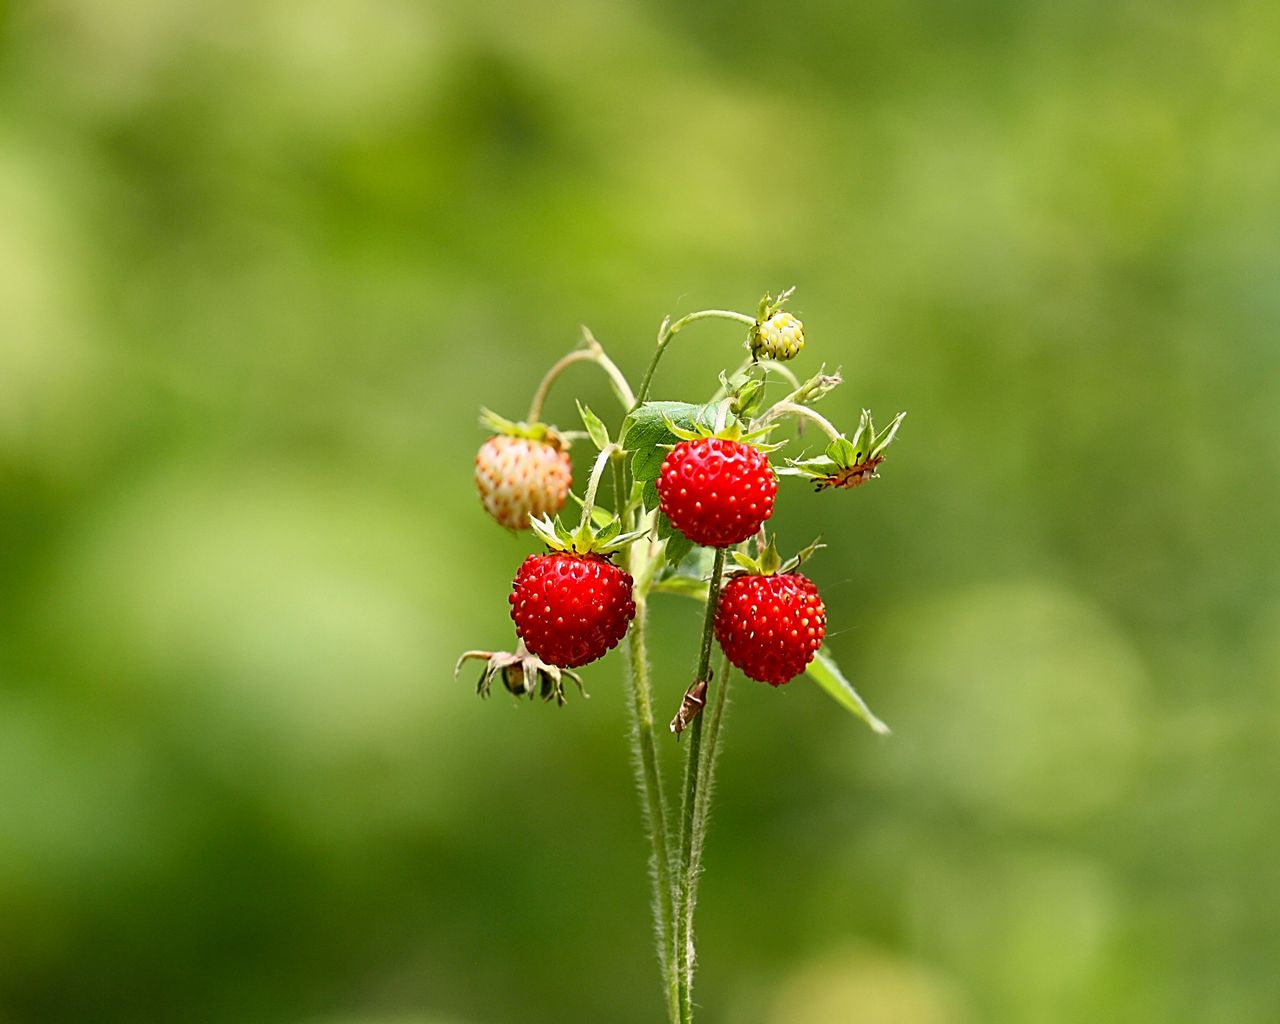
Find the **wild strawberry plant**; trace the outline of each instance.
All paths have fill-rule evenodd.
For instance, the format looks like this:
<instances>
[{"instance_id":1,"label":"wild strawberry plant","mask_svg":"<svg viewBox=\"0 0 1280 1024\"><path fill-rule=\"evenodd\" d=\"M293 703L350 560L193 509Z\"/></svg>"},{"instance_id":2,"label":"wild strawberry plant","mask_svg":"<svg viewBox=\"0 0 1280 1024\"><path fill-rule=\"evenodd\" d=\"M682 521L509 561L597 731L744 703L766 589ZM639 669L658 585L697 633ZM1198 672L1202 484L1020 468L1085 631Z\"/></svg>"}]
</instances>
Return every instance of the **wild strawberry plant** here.
<instances>
[{"instance_id":1,"label":"wild strawberry plant","mask_svg":"<svg viewBox=\"0 0 1280 1024\"><path fill-rule=\"evenodd\" d=\"M813 407L842 383L840 374L822 370L803 382L787 365L805 346L803 324L784 308L793 290L765 296L754 314L707 309L661 323L653 357L637 391L588 331L582 345L551 366L534 394L526 421L513 422L485 410L480 423L491 433L475 457L475 481L484 509L510 530L530 529L546 550L528 556L516 572L509 599L518 642L513 652L467 651L458 662L483 661L478 693L487 697L495 680L514 695L565 703L564 676L583 686L577 669L601 658L624 639L633 753L652 853L653 906L666 1008L671 1024L693 1021L694 911L719 741L731 669L776 688L804 674L878 733L887 732L825 651L826 611L816 583L796 569L821 546L816 542L785 561L764 529L779 505L779 476L807 477L818 491L851 489L875 477L905 413L877 432L866 409L852 433L841 432ZM721 373L718 389L704 402L650 400L654 373L671 340L694 323L719 319L745 326L747 355L732 373ZM667 593L692 598L704 607L693 680L687 688L653 684L647 652L647 605L650 595ZM593 411L578 403L583 430L561 430L541 420L548 390L566 368L589 361L606 372L624 413L615 436ZM673 817L663 785L654 715L655 698L676 706L668 729L678 740L687 730L680 811ZM770 441L775 429L788 418L816 426L825 437L819 453L776 461L784 442ZM598 451L582 498L571 492L570 443L586 439ZM612 510L605 509L600 491L607 470ZM710 667L715 644L722 652L717 672Z\"/></svg>"}]
</instances>

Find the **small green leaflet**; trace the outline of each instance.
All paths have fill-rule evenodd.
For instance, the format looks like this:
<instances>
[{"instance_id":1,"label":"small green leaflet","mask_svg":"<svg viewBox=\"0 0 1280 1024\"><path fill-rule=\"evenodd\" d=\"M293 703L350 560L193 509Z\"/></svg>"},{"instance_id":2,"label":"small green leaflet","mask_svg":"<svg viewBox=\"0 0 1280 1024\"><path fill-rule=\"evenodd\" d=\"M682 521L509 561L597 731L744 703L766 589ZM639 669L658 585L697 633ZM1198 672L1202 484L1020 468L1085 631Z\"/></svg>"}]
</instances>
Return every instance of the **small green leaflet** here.
<instances>
[{"instance_id":1,"label":"small green leaflet","mask_svg":"<svg viewBox=\"0 0 1280 1024\"><path fill-rule=\"evenodd\" d=\"M710 428L715 426L716 404L699 405L677 402L657 401L645 403L630 413L623 426L620 442L623 448L633 454L632 467L633 478L641 483L657 479L662 464L669 450L662 445L675 445L680 439L669 430L667 420L678 427L688 430L699 424Z\"/></svg>"},{"instance_id":2,"label":"small green leaflet","mask_svg":"<svg viewBox=\"0 0 1280 1024\"><path fill-rule=\"evenodd\" d=\"M603 450L610 442L608 431L603 422L587 407L579 401L577 405L578 411L588 435L598 450Z\"/></svg>"},{"instance_id":3,"label":"small green leaflet","mask_svg":"<svg viewBox=\"0 0 1280 1024\"><path fill-rule=\"evenodd\" d=\"M665 556L667 564L673 566L679 565L693 548L692 542L680 532L673 527L665 514L659 512L657 519L657 534L659 538L665 540Z\"/></svg>"},{"instance_id":4,"label":"small green leaflet","mask_svg":"<svg viewBox=\"0 0 1280 1024\"><path fill-rule=\"evenodd\" d=\"M842 672L833 659L824 651L819 651L806 670L808 675L814 679L835 701L860 718L877 734L886 735L891 731L887 725L874 714Z\"/></svg>"}]
</instances>

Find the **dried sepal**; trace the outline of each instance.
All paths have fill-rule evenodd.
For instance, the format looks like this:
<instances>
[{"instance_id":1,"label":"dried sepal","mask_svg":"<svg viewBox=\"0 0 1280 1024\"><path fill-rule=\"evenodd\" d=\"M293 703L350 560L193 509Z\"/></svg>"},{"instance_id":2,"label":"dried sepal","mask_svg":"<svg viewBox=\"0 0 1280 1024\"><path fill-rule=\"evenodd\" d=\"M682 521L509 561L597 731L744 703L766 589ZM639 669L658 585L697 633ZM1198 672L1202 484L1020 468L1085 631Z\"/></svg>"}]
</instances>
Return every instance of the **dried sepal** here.
<instances>
[{"instance_id":1,"label":"dried sepal","mask_svg":"<svg viewBox=\"0 0 1280 1024\"><path fill-rule=\"evenodd\" d=\"M494 679L499 679L504 687L517 699L527 695L532 700L536 695L545 701L554 700L561 707L565 702L563 679L566 675L573 681L584 698L588 696L583 687L581 677L574 671L547 664L527 650L523 642L519 642L515 652L466 651L457 661L454 675L456 681L464 664L471 659L483 661L484 665L477 687L477 694L483 698L489 697Z\"/></svg>"}]
</instances>

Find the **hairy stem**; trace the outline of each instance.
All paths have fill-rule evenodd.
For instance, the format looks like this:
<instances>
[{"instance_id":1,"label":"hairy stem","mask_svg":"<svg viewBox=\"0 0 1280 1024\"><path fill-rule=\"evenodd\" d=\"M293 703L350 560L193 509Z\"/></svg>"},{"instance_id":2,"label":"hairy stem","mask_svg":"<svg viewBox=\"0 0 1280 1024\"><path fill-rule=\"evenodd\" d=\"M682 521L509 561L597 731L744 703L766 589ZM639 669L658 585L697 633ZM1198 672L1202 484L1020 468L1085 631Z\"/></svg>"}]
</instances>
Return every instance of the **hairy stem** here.
<instances>
[{"instance_id":1,"label":"hairy stem","mask_svg":"<svg viewBox=\"0 0 1280 1024\"><path fill-rule=\"evenodd\" d=\"M682 1024L691 1024L693 1011L691 998L695 951L693 924L694 903L696 898L696 872L701 850L701 837L696 835L695 825L701 762L700 753L703 716L699 715L691 723L684 778L685 789L680 834L679 861L677 867L675 916L677 972L680 1020ZM725 548L716 548L715 552L704 619L699 659L695 681L709 679L714 620L725 559Z\"/></svg>"},{"instance_id":2,"label":"hairy stem","mask_svg":"<svg viewBox=\"0 0 1280 1024\"><path fill-rule=\"evenodd\" d=\"M720 730L726 703L731 667L727 655L722 655L719 663L718 676L719 680L712 705L708 713L707 734L698 768L699 775L692 833L691 857L688 873L692 890L690 896L690 915L696 903L702 853L705 841L711 801L713 796Z\"/></svg>"},{"instance_id":3,"label":"hairy stem","mask_svg":"<svg viewBox=\"0 0 1280 1024\"><path fill-rule=\"evenodd\" d=\"M629 411L637 403L626 378L587 329L583 327L585 347L569 352L549 368L534 393L526 421L533 424L539 421L548 394L552 385L565 369L578 362L591 361L600 366L609 377L625 411Z\"/></svg>"},{"instance_id":4,"label":"hairy stem","mask_svg":"<svg viewBox=\"0 0 1280 1024\"><path fill-rule=\"evenodd\" d=\"M675 940L672 871L666 805L657 761L649 670L646 642L647 616L647 599L637 595L635 617L628 635L627 649L631 696L631 724L630 735L638 787L643 801L647 830L651 841L650 864L653 892L653 910L658 949L658 956L669 1020L678 1022L678 995L674 945Z\"/></svg>"},{"instance_id":5,"label":"hairy stem","mask_svg":"<svg viewBox=\"0 0 1280 1024\"><path fill-rule=\"evenodd\" d=\"M631 702L629 706L631 753L650 843L650 870L652 890L652 910L656 935L659 966L670 1024L678 1024L678 993L675 968L674 897L671 850L667 804L657 759L647 645L647 597L655 562L646 537L630 545L625 556L626 567L633 577L633 599L637 609L624 647ZM635 511L628 502L630 476L625 458L613 459L615 504L622 512L625 530L630 533L635 527Z\"/></svg>"},{"instance_id":6,"label":"hairy stem","mask_svg":"<svg viewBox=\"0 0 1280 1024\"><path fill-rule=\"evenodd\" d=\"M753 422L752 429L757 429L774 420L786 415L809 419L815 423L833 440L837 440L842 436L835 426L823 416L810 408L787 401L783 401L774 405L762 416Z\"/></svg>"},{"instance_id":7,"label":"hairy stem","mask_svg":"<svg viewBox=\"0 0 1280 1024\"><path fill-rule=\"evenodd\" d=\"M599 485L605 465L617 454L621 453L619 446L611 443L605 446L599 453L593 467L586 493L584 497L580 525L580 529L584 529L589 526Z\"/></svg>"},{"instance_id":8,"label":"hairy stem","mask_svg":"<svg viewBox=\"0 0 1280 1024\"><path fill-rule=\"evenodd\" d=\"M673 322L668 318L663 321L658 334L656 349L639 388L633 408L644 402L647 398L656 368L667 346L675 335L688 324L703 319L715 318L732 320L753 327L756 323L755 319L748 315L726 310L702 310L685 316Z\"/></svg>"}]
</instances>

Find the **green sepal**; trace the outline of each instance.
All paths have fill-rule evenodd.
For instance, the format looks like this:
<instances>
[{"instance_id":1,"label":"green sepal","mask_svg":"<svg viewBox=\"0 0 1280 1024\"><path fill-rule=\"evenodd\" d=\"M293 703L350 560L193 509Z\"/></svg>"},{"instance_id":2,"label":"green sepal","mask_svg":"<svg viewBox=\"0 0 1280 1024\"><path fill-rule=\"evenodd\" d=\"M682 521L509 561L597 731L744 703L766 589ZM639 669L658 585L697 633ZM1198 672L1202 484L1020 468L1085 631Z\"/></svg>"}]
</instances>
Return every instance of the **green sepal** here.
<instances>
[{"instance_id":1,"label":"green sepal","mask_svg":"<svg viewBox=\"0 0 1280 1024\"><path fill-rule=\"evenodd\" d=\"M541 422L532 424L508 420L500 416L491 410L482 407L479 423L484 429L494 434L550 443L560 447L568 447L563 438L552 426Z\"/></svg>"},{"instance_id":2,"label":"green sepal","mask_svg":"<svg viewBox=\"0 0 1280 1024\"><path fill-rule=\"evenodd\" d=\"M732 552L732 556L737 564L747 573L753 575L766 576L791 573L823 546L818 539L797 554L784 562L776 547L776 536L770 535L764 548L760 551L758 541L756 557L736 550Z\"/></svg>"},{"instance_id":3,"label":"green sepal","mask_svg":"<svg viewBox=\"0 0 1280 1024\"><path fill-rule=\"evenodd\" d=\"M781 309L794 293L796 287L792 286L783 290L776 298L766 293L759 304L757 314L757 319L761 324Z\"/></svg>"},{"instance_id":4,"label":"green sepal","mask_svg":"<svg viewBox=\"0 0 1280 1024\"><path fill-rule=\"evenodd\" d=\"M751 444L758 449L767 453L779 450L784 444L761 443L757 440L764 437L777 428L777 423L770 423L754 431L744 432L741 421L732 418L719 431L698 425L693 429L686 429L668 420L666 422L667 429L673 436L683 441L689 441L710 438L715 438ZM656 446L668 451L676 446L669 444L664 444Z\"/></svg>"},{"instance_id":5,"label":"green sepal","mask_svg":"<svg viewBox=\"0 0 1280 1024\"><path fill-rule=\"evenodd\" d=\"M818 537L812 543L784 562L779 569L780 573L785 574L793 572L818 551L826 547Z\"/></svg>"},{"instance_id":6,"label":"green sepal","mask_svg":"<svg viewBox=\"0 0 1280 1024\"><path fill-rule=\"evenodd\" d=\"M694 429L687 429L676 424L669 418L664 417L664 423L668 433L683 441L690 441L713 436L713 432L708 428L701 431ZM666 444L656 446L668 450L673 446Z\"/></svg>"},{"instance_id":7,"label":"green sepal","mask_svg":"<svg viewBox=\"0 0 1280 1024\"><path fill-rule=\"evenodd\" d=\"M873 458L881 454L894 439L901 423L905 417L906 411L899 413L887 427L879 434L874 436L870 443L870 453L869 457Z\"/></svg>"},{"instance_id":8,"label":"green sepal","mask_svg":"<svg viewBox=\"0 0 1280 1024\"><path fill-rule=\"evenodd\" d=\"M825 651L820 650L806 669L807 674L817 682L822 689L838 703L861 719L877 734L888 735L891 731L887 725L875 715L857 691L844 675L834 660Z\"/></svg>"},{"instance_id":9,"label":"green sepal","mask_svg":"<svg viewBox=\"0 0 1280 1024\"><path fill-rule=\"evenodd\" d=\"M617 516L611 517L609 523L597 531L590 523L583 523L570 532L558 516L553 520L548 515L541 518L531 517L530 524L536 535L551 549L585 555L591 553L605 555L611 554L648 535L647 529L623 533Z\"/></svg>"},{"instance_id":10,"label":"green sepal","mask_svg":"<svg viewBox=\"0 0 1280 1024\"><path fill-rule=\"evenodd\" d=\"M689 403L662 401L644 403L630 413L624 422L620 439L621 446L632 455L632 478L642 483L656 479L667 453L661 446L680 440L668 429L667 420L685 430L692 429L696 423L714 428L717 407L715 403L698 405Z\"/></svg>"},{"instance_id":11,"label":"green sepal","mask_svg":"<svg viewBox=\"0 0 1280 1024\"><path fill-rule=\"evenodd\" d=\"M854 441L842 436L832 441L828 446L825 453L827 459L837 467L843 469L849 468L857 464L857 457L858 453Z\"/></svg>"},{"instance_id":12,"label":"green sepal","mask_svg":"<svg viewBox=\"0 0 1280 1024\"><path fill-rule=\"evenodd\" d=\"M876 433L870 411L863 409L858 426L851 438L841 436L830 443L822 456L799 460L787 459L787 467L776 470L780 476L803 476L818 479L832 476L842 471L865 465L874 460L882 460L884 451L893 440L906 413L901 411L883 431Z\"/></svg>"},{"instance_id":13,"label":"green sepal","mask_svg":"<svg viewBox=\"0 0 1280 1024\"><path fill-rule=\"evenodd\" d=\"M599 451L610 445L610 438L606 425L589 408L578 400L577 405L578 411L588 435Z\"/></svg>"}]
</instances>

